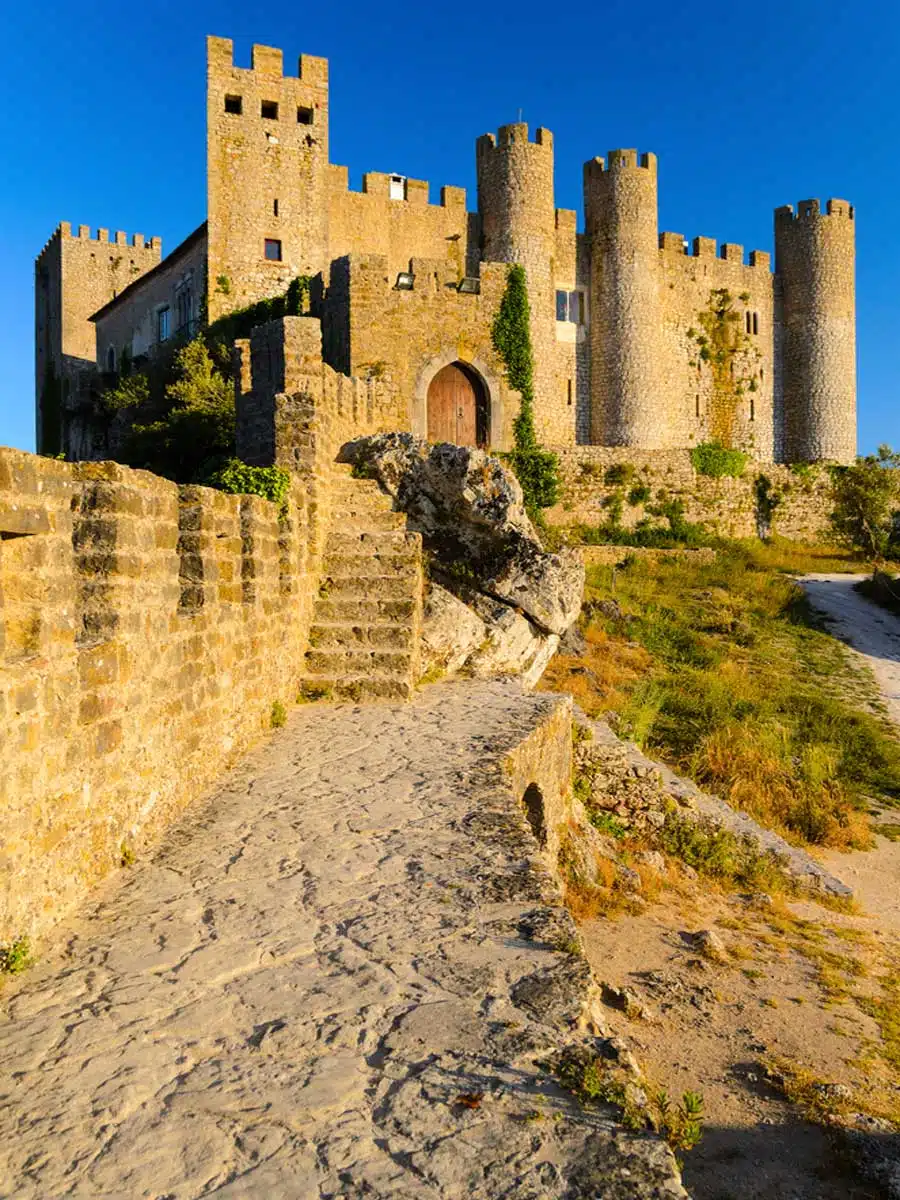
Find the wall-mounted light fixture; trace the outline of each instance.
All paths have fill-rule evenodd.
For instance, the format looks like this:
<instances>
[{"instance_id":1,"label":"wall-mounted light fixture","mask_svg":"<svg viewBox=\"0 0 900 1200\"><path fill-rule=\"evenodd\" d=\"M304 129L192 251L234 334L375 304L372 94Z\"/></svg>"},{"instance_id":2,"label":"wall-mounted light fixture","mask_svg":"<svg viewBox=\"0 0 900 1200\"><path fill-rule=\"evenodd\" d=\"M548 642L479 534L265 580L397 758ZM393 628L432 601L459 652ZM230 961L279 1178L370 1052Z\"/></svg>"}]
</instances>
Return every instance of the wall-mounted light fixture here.
<instances>
[{"instance_id":1,"label":"wall-mounted light fixture","mask_svg":"<svg viewBox=\"0 0 900 1200\"><path fill-rule=\"evenodd\" d=\"M410 272L399 272L397 278L395 288L399 290L413 290L414 286L414 274Z\"/></svg>"},{"instance_id":2,"label":"wall-mounted light fixture","mask_svg":"<svg viewBox=\"0 0 900 1200\"><path fill-rule=\"evenodd\" d=\"M480 294L480 279L476 277L465 277L457 284L457 292L465 294Z\"/></svg>"}]
</instances>

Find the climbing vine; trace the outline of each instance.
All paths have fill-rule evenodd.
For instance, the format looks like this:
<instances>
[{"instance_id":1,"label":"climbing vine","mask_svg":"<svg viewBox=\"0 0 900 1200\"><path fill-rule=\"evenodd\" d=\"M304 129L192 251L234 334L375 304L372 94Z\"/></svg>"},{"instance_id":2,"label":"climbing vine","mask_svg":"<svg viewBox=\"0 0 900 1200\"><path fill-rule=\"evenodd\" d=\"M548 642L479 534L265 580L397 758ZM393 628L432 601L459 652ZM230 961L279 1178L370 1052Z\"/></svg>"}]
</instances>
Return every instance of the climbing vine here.
<instances>
[{"instance_id":1,"label":"climbing vine","mask_svg":"<svg viewBox=\"0 0 900 1200\"><path fill-rule=\"evenodd\" d=\"M701 373L704 363L710 368L712 376L711 439L728 448L733 447L735 419L740 398L746 393L755 393L759 387L757 364L761 356L759 351L743 328L742 311L735 308L735 299L727 288L711 290L707 307L698 313L699 329L689 328L686 335L697 345L697 357L690 362ZM742 293L739 300L749 299L749 293Z\"/></svg>"},{"instance_id":2,"label":"climbing vine","mask_svg":"<svg viewBox=\"0 0 900 1200\"><path fill-rule=\"evenodd\" d=\"M526 508L532 519L541 521L540 510L556 504L559 494L559 469L556 455L542 448L537 437L534 421L533 355L531 341L526 273L521 265L512 265L509 270L505 291L492 327L492 342L504 364L509 385L521 394L520 408L513 425L514 447L508 459L522 487Z\"/></svg>"}]
</instances>

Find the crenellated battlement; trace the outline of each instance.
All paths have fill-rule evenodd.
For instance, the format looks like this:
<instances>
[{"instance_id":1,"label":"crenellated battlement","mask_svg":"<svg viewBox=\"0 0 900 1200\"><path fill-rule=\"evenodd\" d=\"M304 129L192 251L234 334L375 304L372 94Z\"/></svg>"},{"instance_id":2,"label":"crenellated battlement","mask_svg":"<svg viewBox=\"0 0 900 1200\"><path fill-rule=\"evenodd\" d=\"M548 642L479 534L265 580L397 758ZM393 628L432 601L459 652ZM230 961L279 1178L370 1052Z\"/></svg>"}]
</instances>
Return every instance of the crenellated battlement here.
<instances>
[{"instance_id":1,"label":"crenellated battlement","mask_svg":"<svg viewBox=\"0 0 900 1200\"><path fill-rule=\"evenodd\" d=\"M850 221L855 220L855 213L854 206L842 199L830 198L826 201L825 212L822 211L820 201L816 198L798 201L796 213L792 205L786 205L776 208L775 213L776 225L783 225L806 220L828 217L843 218Z\"/></svg>"},{"instance_id":2,"label":"crenellated battlement","mask_svg":"<svg viewBox=\"0 0 900 1200\"><path fill-rule=\"evenodd\" d=\"M300 80L303 84L326 89L328 82L328 62L326 58L303 54L299 55L296 75L284 74L284 55L281 49L253 43L251 51L251 68L242 68L235 65L232 39L209 36L207 40L208 56L210 67L237 72L247 76L253 75L266 80Z\"/></svg>"},{"instance_id":3,"label":"crenellated battlement","mask_svg":"<svg viewBox=\"0 0 900 1200\"><path fill-rule=\"evenodd\" d=\"M746 258L744 248L741 244L724 242L717 250L716 238L695 237L690 245L683 234L665 231L659 234L659 249L663 254L691 259L698 258L708 259L712 258L750 268L758 268L768 270L770 266L770 256L767 252L752 250Z\"/></svg>"},{"instance_id":4,"label":"crenellated battlement","mask_svg":"<svg viewBox=\"0 0 900 1200\"><path fill-rule=\"evenodd\" d=\"M657 157L652 151L639 154L635 148L628 149L616 149L608 151L606 158L600 157L594 157L585 164L585 174L608 174L631 170L647 170L655 175L657 171Z\"/></svg>"},{"instance_id":5,"label":"crenellated battlement","mask_svg":"<svg viewBox=\"0 0 900 1200\"><path fill-rule=\"evenodd\" d=\"M350 188L349 167L329 163L329 189L332 195L338 196L342 194L388 198L394 203L439 208L466 208L466 188L443 184L439 190L439 199L436 203L430 199L431 189L429 182L380 172L367 172L363 174L361 189ZM402 197L391 193L391 179L403 178L404 192Z\"/></svg>"},{"instance_id":6,"label":"crenellated battlement","mask_svg":"<svg viewBox=\"0 0 900 1200\"><path fill-rule=\"evenodd\" d=\"M61 221L38 255L38 260L49 248L56 241L68 240L82 243L91 242L97 245L111 245L146 251L158 257L162 250L162 241L160 237L151 237L148 241L142 233L135 233L129 236L125 231L115 231L111 239L109 229L97 228L96 236L92 236L91 226L79 225L74 233L71 222Z\"/></svg>"},{"instance_id":7,"label":"crenellated battlement","mask_svg":"<svg viewBox=\"0 0 900 1200\"><path fill-rule=\"evenodd\" d=\"M529 138L529 127L527 123L514 123L500 126L496 137L492 132L481 135L476 141L476 154L480 156L489 152L515 146L540 147L550 152L553 148L553 136L551 131L543 127L537 127L533 142Z\"/></svg>"}]
</instances>

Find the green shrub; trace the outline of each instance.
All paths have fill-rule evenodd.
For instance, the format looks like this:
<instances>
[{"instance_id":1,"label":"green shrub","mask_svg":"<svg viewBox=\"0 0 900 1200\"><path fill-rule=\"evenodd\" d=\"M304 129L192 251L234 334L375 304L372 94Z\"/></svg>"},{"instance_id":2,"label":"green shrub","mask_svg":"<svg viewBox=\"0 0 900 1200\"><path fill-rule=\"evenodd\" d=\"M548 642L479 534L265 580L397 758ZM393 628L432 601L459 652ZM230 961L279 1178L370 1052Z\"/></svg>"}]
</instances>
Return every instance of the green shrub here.
<instances>
[{"instance_id":1,"label":"green shrub","mask_svg":"<svg viewBox=\"0 0 900 1200\"><path fill-rule=\"evenodd\" d=\"M275 466L265 467L251 466L236 458L232 458L223 466L210 474L205 482L210 486L232 494L258 495L275 503L281 505L285 502L290 485L290 474L287 470Z\"/></svg>"},{"instance_id":2,"label":"green shrub","mask_svg":"<svg viewBox=\"0 0 900 1200\"><path fill-rule=\"evenodd\" d=\"M506 458L520 482L527 511L532 518L540 520L540 510L556 504L559 497L559 470L556 455L543 449L537 438L534 422L533 359L529 322L530 314L525 270L519 264L509 268L506 287L492 330L493 344L504 363L509 385L521 394L520 408L513 425L514 449Z\"/></svg>"},{"instance_id":3,"label":"green shrub","mask_svg":"<svg viewBox=\"0 0 900 1200\"><path fill-rule=\"evenodd\" d=\"M629 505L636 506L645 503L651 499L651 490L647 485L639 484L631 488L627 497Z\"/></svg>"},{"instance_id":4,"label":"green shrub","mask_svg":"<svg viewBox=\"0 0 900 1200\"><path fill-rule=\"evenodd\" d=\"M604 474L604 483L608 486L612 487L617 486L626 486L631 482L635 474L635 466L629 462L614 464L607 468Z\"/></svg>"},{"instance_id":5,"label":"green shrub","mask_svg":"<svg viewBox=\"0 0 900 1200\"><path fill-rule=\"evenodd\" d=\"M729 449L716 440L696 445L691 451L691 461L698 474L714 478L729 477L737 478L743 475L749 456L739 450Z\"/></svg>"},{"instance_id":6,"label":"green shrub","mask_svg":"<svg viewBox=\"0 0 900 1200\"><path fill-rule=\"evenodd\" d=\"M272 704L270 716L270 726L274 729L281 728L286 724L287 714L284 703L280 700L275 700Z\"/></svg>"}]
</instances>

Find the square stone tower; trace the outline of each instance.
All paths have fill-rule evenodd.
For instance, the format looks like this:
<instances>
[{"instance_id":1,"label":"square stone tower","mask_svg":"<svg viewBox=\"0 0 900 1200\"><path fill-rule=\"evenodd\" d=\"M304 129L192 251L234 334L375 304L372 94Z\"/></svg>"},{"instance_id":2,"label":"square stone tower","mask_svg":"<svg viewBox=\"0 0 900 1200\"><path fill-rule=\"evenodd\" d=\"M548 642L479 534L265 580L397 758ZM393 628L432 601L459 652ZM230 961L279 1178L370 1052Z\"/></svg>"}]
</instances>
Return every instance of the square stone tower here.
<instances>
[{"instance_id":1,"label":"square stone tower","mask_svg":"<svg viewBox=\"0 0 900 1200\"><path fill-rule=\"evenodd\" d=\"M327 258L328 60L302 54L296 78L284 75L282 50L254 44L250 70L234 66L232 40L212 37L208 38L207 142L209 319L262 299L284 293L293 277L321 272Z\"/></svg>"}]
</instances>

